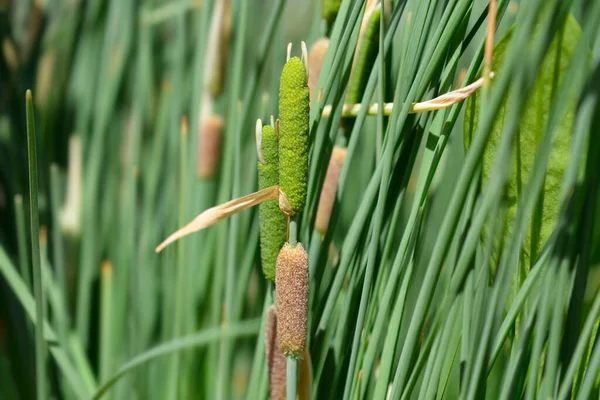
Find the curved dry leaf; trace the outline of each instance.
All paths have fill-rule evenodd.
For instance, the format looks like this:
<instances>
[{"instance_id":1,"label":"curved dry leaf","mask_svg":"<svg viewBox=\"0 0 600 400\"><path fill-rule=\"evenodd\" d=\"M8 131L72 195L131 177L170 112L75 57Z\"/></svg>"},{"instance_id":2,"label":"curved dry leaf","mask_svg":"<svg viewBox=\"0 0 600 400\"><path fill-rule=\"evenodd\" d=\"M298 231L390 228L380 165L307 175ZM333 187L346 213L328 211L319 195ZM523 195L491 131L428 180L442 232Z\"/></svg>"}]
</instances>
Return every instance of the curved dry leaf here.
<instances>
[{"instance_id":1,"label":"curved dry leaf","mask_svg":"<svg viewBox=\"0 0 600 400\"><path fill-rule=\"evenodd\" d=\"M158 254L168 245L181 238L215 224L221 220L239 212L268 200L278 200L280 196L279 186L273 186L208 209L203 212L188 224L175 232L165 239L155 250Z\"/></svg>"}]
</instances>

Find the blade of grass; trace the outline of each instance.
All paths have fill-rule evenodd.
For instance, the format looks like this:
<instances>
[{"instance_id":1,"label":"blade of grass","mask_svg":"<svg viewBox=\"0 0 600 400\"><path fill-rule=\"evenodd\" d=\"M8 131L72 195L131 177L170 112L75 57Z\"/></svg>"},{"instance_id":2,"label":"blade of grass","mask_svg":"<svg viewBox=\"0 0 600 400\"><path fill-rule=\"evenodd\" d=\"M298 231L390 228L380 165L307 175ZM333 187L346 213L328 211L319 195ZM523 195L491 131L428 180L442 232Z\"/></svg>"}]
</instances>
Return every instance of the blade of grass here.
<instances>
[{"instance_id":1,"label":"blade of grass","mask_svg":"<svg viewBox=\"0 0 600 400\"><path fill-rule=\"evenodd\" d=\"M38 180L36 139L32 95L28 89L26 96L27 132L28 154L29 183L30 195L30 228L31 240L33 280L36 305L36 327L35 331L36 361L36 379L37 397L40 399L46 398L49 392L47 387L46 344L44 340L43 328L45 301L45 297L42 280L42 276L40 256L39 228L38 191Z\"/></svg>"},{"instance_id":2,"label":"blade of grass","mask_svg":"<svg viewBox=\"0 0 600 400\"><path fill-rule=\"evenodd\" d=\"M151 360L186 349L199 346L203 346L219 340L223 337L232 338L255 336L260 330L260 319L253 319L234 324L224 328L209 328L187 336L175 339L171 341L158 345L133 358L120 367L108 380L103 383L93 395L91 399L99 399L113 386L117 383L120 378L129 372Z\"/></svg>"},{"instance_id":3,"label":"blade of grass","mask_svg":"<svg viewBox=\"0 0 600 400\"><path fill-rule=\"evenodd\" d=\"M18 244L19 266L22 276L28 288L32 288L32 282L29 258L29 254L27 250L25 214L24 213L23 199L21 195L17 195L14 199L16 220L16 224Z\"/></svg>"},{"instance_id":4,"label":"blade of grass","mask_svg":"<svg viewBox=\"0 0 600 400\"><path fill-rule=\"evenodd\" d=\"M56 278L57 286L63 302L61 308L65 310L63 322L57 328L61 343L65 346L68 341L69 318L68 307L66 299L67 295L66 272L64 245L60 229L60 179L58 165L52 164L50 173L51 205L53 221L52 228L53 260L53 264L56 271Z\"/></svg>"},{"instance_id":5,"label":"blade of grass","mask_svg":"<svg viewBox=\"0 0 600 400\"><path fill-rule=\"evenodd\" d=\"M66 352L57 344L57 337L47 320L44 323L45 342L52 344L49 349L59 369L64 375L76 394L80 398L86 398L96 388L87 383L81 377L78 369L72 364L70 359ZM37 309L37 303L9 259L3 248L0 248L0 271L35 327L37 323L36 315Z\"/></svg>"}]
</instances>

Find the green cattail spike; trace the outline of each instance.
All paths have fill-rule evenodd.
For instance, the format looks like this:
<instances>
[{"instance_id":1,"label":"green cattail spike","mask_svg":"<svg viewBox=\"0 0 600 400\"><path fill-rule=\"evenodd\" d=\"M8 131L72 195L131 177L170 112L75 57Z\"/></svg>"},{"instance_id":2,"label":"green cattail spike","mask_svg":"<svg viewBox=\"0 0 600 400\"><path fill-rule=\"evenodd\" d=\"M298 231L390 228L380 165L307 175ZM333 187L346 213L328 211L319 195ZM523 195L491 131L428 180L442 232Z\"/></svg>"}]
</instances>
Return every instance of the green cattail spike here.
<instances>
[{"instance_id":1,"label":"green cattail spike","mask_svg":"<svg viewBox=\"0 0 600 400\"><path fill-rule=\"evenodd\" d=\"M365 89L379 49L378 45L381 13L381 4L374 1L369 1L363 19L357 45L357 49L353 63L346 99L346 103L352 104L360 102ZM351 130L355 119L341 119L341 125L348 134ZM389 8L386 8L386 12L389 12Z\"/></svg>"},{"instance_id":2,"label":"green cattail spike","mask_svg":"<svg viewBox=\"0 0 600 400\"><path fill-rule=\"evenodd\" d=\"M309 96L307 66L308 58L306 54L306 47L304 43L303 48L304 62L297 57L289 58L283 69L280 81L279 104L279 123L280 189L287 195L292 214L302 211L306 203L308 172L308 137L309 115ZM288 46L288 58L292 47ZM284 207L279 207L285 212Z\"/></svg>"},{"instance_id":3,"label":"green cattail spike","mask_svg":"<svg viewBox=\"0 0 600 400\"><path fill-rule=\"evenodd\" d=\"M293 247L287 242L281 250L277 259L276 291L277 319L277 337L279 346L284 355L298 359L304 358L307 340L308 314L309 284L309 273L308 256L301 243L298 243Z\"/></svg>"},{"instance_id":4,"label":"green cattail spike","mask_svg":"<svg viewBox=\"0 0 600 400\"><path fill-rule=\"evenodd\" d=\"M277 257L280 250L284 244L286 239L287 220L284 214L280 210L277 202L273 201L267 201L260 204L259 209L261 258L263 272L266 278L271 281L275 282L275 274ZM265 189L279 184L279 167L278 138L277 134L272 126L262 126L262 122L258 120L256 126L257 153L259 161L257 162L259 190Z\"/></svg>"},{"instance_id":5,"label":"green cattail spike","mask_svg":"<svg viewBox=\"0 0 600 400\"><path fill-rule=\"evenodd\" d=\"M342 0L322 0L321 14L324 20L331 24L334 22L340 8Z\"/></svg>"}]
</instances>

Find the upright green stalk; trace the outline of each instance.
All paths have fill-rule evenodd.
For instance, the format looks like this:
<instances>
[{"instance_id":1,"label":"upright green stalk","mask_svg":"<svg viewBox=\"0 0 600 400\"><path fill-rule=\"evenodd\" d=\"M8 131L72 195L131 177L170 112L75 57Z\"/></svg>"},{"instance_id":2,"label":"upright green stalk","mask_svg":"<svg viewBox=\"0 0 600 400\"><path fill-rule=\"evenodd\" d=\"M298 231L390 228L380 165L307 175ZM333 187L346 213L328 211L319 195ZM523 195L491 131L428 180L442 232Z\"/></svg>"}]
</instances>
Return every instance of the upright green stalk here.
<instances>
[{"instance_id":1,"label":"upright green stalk","mask_svg":"<svg viewBox=\"0 0 600 400\"><path fill-rule=\"evenodd\" d=\"M18 244L19 266L21 273L21 275L26 284L28 289L31 290L31 276L29 256L27 250L25 218L23 207L23 200L21 195L16 195L14 201L15 205L16 223Z\"/></svg>"},{"instance_id":2,"label":"upright green stalk","mask_svg":"<svg viewBox=\"0 0 600 400\"><path fill-rule=\"evenodd\" d=\"M289 217L289 237L288 241L290 245L290 246L295 247L298 241L297 237L298 233L298 226L297 217L296 215Z\"/></svg>"},{"instance_id":3,"label":"upright green stalk","mask_svg":"<svg viewBox=\"0 0 600 400\"><path fill-rule=\"evenodd\" d=\"M236 39L234 54L234 61L232 81L233 85L230 100L228 117L231 122L229 132L235 132L233 139L234 143L233 150L233 168L232 193L234 198L241 194L242 159L242 129L243 119L237 117L237 108L243 82L244 58L244 48L245 42L244 37L247 33L248 2L242 0L239 4L238 17L238 28L239 35ZM240 220L239 216L235 215L231 218L228 235L227 246L229 253L227 259L225 286L225 298L222 318L228 326L233 321L233 316L235 284L235 271L238 263L237 256ZM217 399L226 399L230 397L230 382L231 351L232 345L229 338L223 338L220 344L219 355L219 369L217 393Z\"/></svg>"},{"instance_id":4,"label":"upright green stalk","mask_svg":"<svg viewBox=\"0 0 600 400\"><path fill-rule=\"evenodd\" d=\"M286 357L286 396L287 400L296 400L297 392L298 370L298 361L294 356Z\"/></svg>"},{"instance_id":5,"label":"upright green stalk","mask_svg":"<svg viewBox=\"0 0 600 400\"><path fill-rule=\"evenodd\" d=\"M177 275L175 291L176 295L175 306L175 311L173 331L173 337L177 338L181 335L183 324L183 301L185 297L185 279L187 275L185 254L186 256L185 243L183 241L178 244L177 265ZM185 201L186 197L185 184L188 172L187 169L188 165L187 160L188 149L187 145L188 135L187 120L182 122L180 142L180 185L179 224L183 224L185 220L185 212L186 208ZM180 357L179 353L174 353L171 359L167 383L167 398L178 398L178 368L180 364Z\"/></svg>"},{"instance_id":6,"label":"upright green stalk","mask_svg":"<svg viewBox=\"0 0 600 400\"><path fill-rule=\"evenodd\" d=\"M68 341L68 319L67 294L64 245L61 234L60 225L60 195L59 172L58 166L54 164L51 167L50 187L51 191L51 206L53 219L52 230L53 258L53 264L56 271L56 280L59 290L62 294L62 302L61 306L65 311L65 318L57 329L60 341L64 346Z\"/></svg>"},{"instance_id":7,"label":"upright green stalk","mask_svg":"<svg viewBox=\"0 0 600 400\"><path fill-rule=\"evenodd\" d=\"M40 254L39 229L38 196L37 160L36 147L36 142L33 109L33 103L31 91L27 89L26 96L27 132L28 152L29 179L30 197L30 224L34 293L36 304L36 373L37 399L44 399L47 397L46 380L46 349L43 332L44 320L44 306L45 302L42 281Z\"/></svg>"}]
</instances>

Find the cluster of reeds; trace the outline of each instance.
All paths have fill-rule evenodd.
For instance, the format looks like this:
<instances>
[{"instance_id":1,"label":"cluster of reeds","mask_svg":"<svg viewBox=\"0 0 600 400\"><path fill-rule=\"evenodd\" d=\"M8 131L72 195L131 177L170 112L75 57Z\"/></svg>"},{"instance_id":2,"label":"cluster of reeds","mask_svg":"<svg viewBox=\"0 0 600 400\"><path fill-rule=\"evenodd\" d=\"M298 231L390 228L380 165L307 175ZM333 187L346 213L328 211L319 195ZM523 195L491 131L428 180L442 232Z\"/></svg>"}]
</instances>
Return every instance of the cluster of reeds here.
<instances>
[{"instance_id":1,"label":"cluster of reeds","mask_svg":"<svg viewBox=\"0 0 600 400\"><path fill-rule=\"evenodd\" d=\"M600 393L599 199L600 119L600 1L433 0L193 1L26 1L0 0L0 398L289 399L594 398Z\"/></svg>"}]
</instances>

